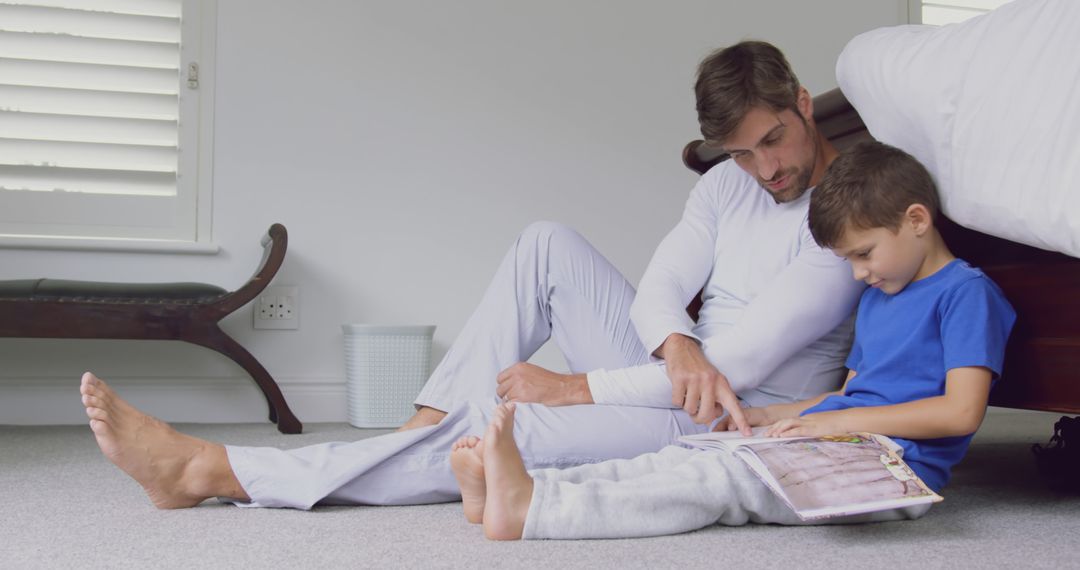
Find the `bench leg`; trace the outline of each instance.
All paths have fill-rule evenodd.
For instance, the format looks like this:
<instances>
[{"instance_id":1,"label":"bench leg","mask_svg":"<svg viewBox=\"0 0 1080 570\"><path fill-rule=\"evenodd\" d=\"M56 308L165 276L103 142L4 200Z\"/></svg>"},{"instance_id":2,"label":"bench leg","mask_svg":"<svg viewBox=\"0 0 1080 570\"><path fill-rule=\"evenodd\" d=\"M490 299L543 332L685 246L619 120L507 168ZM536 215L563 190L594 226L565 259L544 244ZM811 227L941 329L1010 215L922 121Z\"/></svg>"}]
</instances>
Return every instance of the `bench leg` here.
<instances>
[{"instance_id":1,"label":"bench leg","mask_svg":"<svg viewBox=\"0 0 1080 570\"><path fill-rule=\"evenodd\" d=\"M182 337L185 341L212 349L230 358L242 367L253 379L262 392L268 404L270 421L277 424L279 431L286 434L297 434L302 432L302 425L289 408L277 384L265 368L250 353L217 326L207 329L202 329L197 333L190 333Z\"/></svg>"}]
</instances>

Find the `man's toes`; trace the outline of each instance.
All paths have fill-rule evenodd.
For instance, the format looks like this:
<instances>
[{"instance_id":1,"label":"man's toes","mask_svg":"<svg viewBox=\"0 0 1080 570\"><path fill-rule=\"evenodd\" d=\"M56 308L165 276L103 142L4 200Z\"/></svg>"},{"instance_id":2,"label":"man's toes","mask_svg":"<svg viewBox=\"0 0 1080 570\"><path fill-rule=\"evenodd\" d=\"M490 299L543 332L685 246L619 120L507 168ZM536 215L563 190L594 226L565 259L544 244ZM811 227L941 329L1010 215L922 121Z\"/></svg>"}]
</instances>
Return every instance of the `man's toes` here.
<instances>
[{"instance_id":1,"label":"man's toes","mask_svg":"<svg viewBox=\"0 0 1080 570\"><path fill-rule=\"evenodd\" d=\"M95 407L86 407L86 414L90 419L95 420L104 421L108 419L108 415L107 411L101 408Z\"/></svg>"},{"instance_id":2,"label":"man's toes","mask_svg":"<svg viewBox=\"0 0 1080 570\"><path fill-rule=\"evenodd\" d=\"M114 393L109 385L103 380L92 373L88 372L84 374L84 383L91 391L91 392L103 397L112 397Z\"/></svg>"},{"instance_id":3,"label":"man's toes","mask_svg":"<svg viewBox=\"0 0 1080 570\"><path fill-rule=\"evenodd\" d=\"M90 409L98 409L116 415L117 409L115 405L116 401L112 399L105 398L99 395L87 394L82 397L82 402L89 412Z\"/></svg>"},{"instance_id":4,"label":"man's toes","mask_svg":"<svg viewBox=\"0 0 1080 570\"><path fill-rule=\"evenodd\" d=\"M86 383L85 381L80 387L80 393L84 395L89 395L101 397L106 397L108 393L102 384Z\"/></svg>"},{"instance_id":5,"label":"man's toes","mask_svg":"<svg viewBox=\"0 0 1080 570\"><path fill-rule=\"evenodd\" d=\"M95 387L88 379L88 377L85 373L80 383L80 393L84 394L95 393Z\"/></svg>"},{"instance_id":6,"label":"man's toes","mask_svg":"<svg viewBox=\"0 0 1080 570\"><path fill-rule=\"evenodd\" d=\"M107 423L98 419L90 419L89 424L92 431L96 435L101 436L106 435L109 431L109 427Z\"/></svg>"},{"instance_id":7,"label":"man's toes","mask_svg":"<svg viewBox=\"0 0 1080 570\"><path fill-rule=\"evenodd\" d=\"M90 372L85 372L81 378L81 385L88 387L97 387L101 385L101 380L92 373Z\"/></svg>"},{"instance_id":8,"label":"man's toes","mask_svg":"<svg viewBox=\"0 0 1080 570\"><path fill-rule=\"evenodd\" d=\"M100 382L94 386L96 393L100 396L111 400L115 399L115 392L108 385L103 382Z\"/></svg>"}]
</instances>

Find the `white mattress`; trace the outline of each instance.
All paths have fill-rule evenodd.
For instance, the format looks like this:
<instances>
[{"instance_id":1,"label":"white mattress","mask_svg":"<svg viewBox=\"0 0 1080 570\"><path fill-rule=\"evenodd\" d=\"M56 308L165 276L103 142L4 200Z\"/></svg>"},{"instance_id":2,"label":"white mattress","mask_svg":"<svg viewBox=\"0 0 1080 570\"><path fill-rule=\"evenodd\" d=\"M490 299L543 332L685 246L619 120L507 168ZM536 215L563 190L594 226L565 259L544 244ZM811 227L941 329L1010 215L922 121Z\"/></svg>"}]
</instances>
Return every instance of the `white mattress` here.
<instances>
[{"instance_id":1,"label":"white mattress","mask_svg":"<svg viewBox=\"0 0 1080 570\"><path fill-rule=\"evenodd\" d=\"M872 137L910 152L927 166L939 186L945 214L961 225L1007 239L1080 257L1080 0L1017 0L985 15L950 26L900 26L874 30L857 36L846 46L837 63L837 78L842 91L861 115Z\"/></svg>"}]
</instances>

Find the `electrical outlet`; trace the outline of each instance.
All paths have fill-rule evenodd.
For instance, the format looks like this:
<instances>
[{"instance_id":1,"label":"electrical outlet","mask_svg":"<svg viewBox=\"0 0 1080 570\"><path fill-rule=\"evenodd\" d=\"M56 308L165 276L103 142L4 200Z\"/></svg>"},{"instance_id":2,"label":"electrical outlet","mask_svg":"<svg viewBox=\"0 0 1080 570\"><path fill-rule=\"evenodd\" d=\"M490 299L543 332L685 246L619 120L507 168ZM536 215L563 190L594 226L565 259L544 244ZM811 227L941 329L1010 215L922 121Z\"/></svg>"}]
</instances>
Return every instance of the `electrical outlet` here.
<instances>
[{"instance_id":1,"label":"electrical outlet","mask_svg":"<svg viewBox=\"0 0 1080 570\"><path fill-rule=\"evenodd\" d=\"M263 290L253 303L253 326L257 329L299 329L299 288L295 286L271 286Z\"/></svg>"}]
</instances>

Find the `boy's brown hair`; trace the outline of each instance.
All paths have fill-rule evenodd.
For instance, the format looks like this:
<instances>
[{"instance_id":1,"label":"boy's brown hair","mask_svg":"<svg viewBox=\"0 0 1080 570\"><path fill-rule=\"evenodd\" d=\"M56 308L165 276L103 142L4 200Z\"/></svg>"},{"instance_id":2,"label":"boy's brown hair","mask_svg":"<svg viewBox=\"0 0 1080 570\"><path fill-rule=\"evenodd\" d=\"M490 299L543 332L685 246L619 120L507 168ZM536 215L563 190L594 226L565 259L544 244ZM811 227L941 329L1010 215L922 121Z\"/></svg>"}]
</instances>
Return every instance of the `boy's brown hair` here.
<instances>
[{"instance_id":1,"label":"boy's brown hair","mask_svg":"<svg viewBox=\"0 0 1080 570\"><path fill-rule=\"evenodd\" d=\"M751 107L763 106L775 111L791 109L799 113L796 107L800 84L782 52L773 45L758 41L746 41L712 52L699 66L695 88L698 116L701 131L706 140L724 141L734 132Z\"/></svg>"},{"instance_id":2,"label":"boy's brown hair","mask_svg":"<svg viewBox=\"0 0 1080 570\"><path fill-rule=\"evenodd\" d=\"M821 182L811 194L809 210L809 228L816 242L823 247L833 247L842 237L849 227L864 230L883 227L895 232L899 229L904 214L912 204L921 204L929 210L932 218L936 218L940 208L939 196L930 174L918 160L900 149L875 141L860 143L842 152L828 167Z\"/></svg>"}]
</instances>

